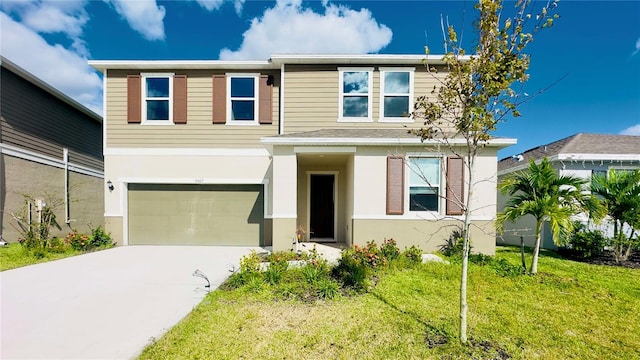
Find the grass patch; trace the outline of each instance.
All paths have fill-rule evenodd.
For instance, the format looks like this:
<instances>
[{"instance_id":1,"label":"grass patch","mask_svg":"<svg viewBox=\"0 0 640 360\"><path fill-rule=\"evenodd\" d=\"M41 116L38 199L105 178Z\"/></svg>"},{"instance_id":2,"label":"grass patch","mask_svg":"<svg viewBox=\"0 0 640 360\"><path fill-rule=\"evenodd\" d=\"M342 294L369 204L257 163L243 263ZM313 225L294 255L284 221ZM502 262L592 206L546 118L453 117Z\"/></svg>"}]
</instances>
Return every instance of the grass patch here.
<instances>
[{"instance_id":1,"label":"grass patch","mask_svg":"<svg viewBox=\"0 0 640 360\"><path fill-rule=\"evenodd\" d=\"M490 265L471 264L468 289L470 346L461 346L458 341L459 265L431 263L411 268L391 267L381 271L375 288L367 294L310 303L297 300L274 300L269 283L255 284L230 291L213 291L184 319L163 337L142 352L140 359L172 358L179 359L215 358L220 359L256 358L265 359L416 359L532 359L640 359L640 270L591 265L557 258L552 253L542 252L539 264L540 273L535 276L522 275L514 276L504 262L516 265L520 263L518 248L499 248L496 258L502 263Z\"/></svg>"},{"instance_id":2,"label":"grass patch","mask_svg":"<svg viewBox=\"0 0 640 360\"><path fill-rule=\"evenodd\" d=\"M17 243L12 243L8 245L0 247L0 271L3 271L30 265L56 260L86 253L87 252L67 248L58 252L45 251L37 252L27 250L21 245ZM98 248L94 250L100 250L104 248Z\"/></svg>"}]
</instances>

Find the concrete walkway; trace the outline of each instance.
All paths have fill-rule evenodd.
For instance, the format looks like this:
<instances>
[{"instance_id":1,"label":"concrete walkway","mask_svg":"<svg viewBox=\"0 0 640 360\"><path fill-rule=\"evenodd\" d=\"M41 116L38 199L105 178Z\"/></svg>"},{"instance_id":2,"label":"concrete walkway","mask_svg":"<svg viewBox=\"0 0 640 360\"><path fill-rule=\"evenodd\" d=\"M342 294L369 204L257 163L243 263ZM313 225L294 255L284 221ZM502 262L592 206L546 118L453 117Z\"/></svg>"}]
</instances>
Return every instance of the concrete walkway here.
<instances>
[{"instance_id":1,"label":"concrete walkway","mask_svg":"<svg viewBox=\"0 0 640 360\"><path fill-rule=\"evenodd\" d=\"M0 272L0 359L126 359L136 357L150 341L159 337L190 312L206 296L205 280L192 275L197 268L209 277L213 290L228 277L230 268L238 267L240 257L255 248L242 247L127 246L12 270Z\"/></svg>"}]
</instances>

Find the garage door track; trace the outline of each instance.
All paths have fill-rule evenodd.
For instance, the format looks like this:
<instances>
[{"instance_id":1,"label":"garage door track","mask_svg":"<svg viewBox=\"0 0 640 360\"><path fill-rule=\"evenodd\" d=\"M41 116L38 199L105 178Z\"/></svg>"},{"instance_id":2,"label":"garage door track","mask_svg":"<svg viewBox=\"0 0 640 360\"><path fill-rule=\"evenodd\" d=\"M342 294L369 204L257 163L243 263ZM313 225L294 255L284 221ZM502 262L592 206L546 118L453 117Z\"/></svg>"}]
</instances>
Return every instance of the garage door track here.
<instances>
[{"instance_id":1,"label":"garage door track","mask_svg":"<svg viewBox=\"0 0 640 360\"><path fill-rule=\"evenodd\" d=\"M207 293L206 280L192 275L196 269L207 275L213 289L223 282L230 274L229 270L238 267L240 257L257 248L225 246L126 246L7 271L0 273L1 306L0 359L34 358L59 359L127 359L137 356L145 345L165 332L191 311Z\"/></svg>"}]
</instances>

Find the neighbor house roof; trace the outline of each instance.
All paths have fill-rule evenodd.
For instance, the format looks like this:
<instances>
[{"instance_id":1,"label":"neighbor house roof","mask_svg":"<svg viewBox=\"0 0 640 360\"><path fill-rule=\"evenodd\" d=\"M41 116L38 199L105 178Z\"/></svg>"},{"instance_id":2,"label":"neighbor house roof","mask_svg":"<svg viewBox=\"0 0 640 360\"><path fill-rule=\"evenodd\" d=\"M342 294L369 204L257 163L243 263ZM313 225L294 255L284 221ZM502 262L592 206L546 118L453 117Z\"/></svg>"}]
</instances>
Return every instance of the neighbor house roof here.
<instances>
[{"instance_id":1,"label":"neighbor house roof","mask_svg":"<svg viewBox=\"0 0 640 360\"><path fill-rule=\"evenodd\" d=\"M418 136L408 133L407 129L355 129L325 129L266 137L261 138L263 144L280 145L423 145L421 144L431 145L442 144L441 140L425 140L423 143ZM516 143L516 139L506 138L494 138L489 141L488 146L503 148ZM463 138L449 139L450 144L462 144L466 143Z\"/></svg>"},{"instance_id":2,"label":"neighbor house roof","mask_svg":"<svg viewBox=\"0 0 640 360\"><path fill-rule=\"evenodd\" d=\"M623 161L636 160L640 161L640 136L578 133L576 134L548 144L539 146L528 150L520 154L500 160L498 164L498 171L502 173L514 171L527 167L530 159L540 160L546 157L551 161L574 160L578 161L587 160L621 160Z\"/></svg>"},{"instance_id":3,"label":"neighbor house roof","mask_svg":"<svg viewBox=\"0 0 640 360\"><path fill-rule=\"evenodd\" d=\"M91 118L97 122L102 124L102 117L73 99L63 93L27 71L4 57L0 56L0 65L18 76L43 90Z\"/></svg>"}]
</instances>

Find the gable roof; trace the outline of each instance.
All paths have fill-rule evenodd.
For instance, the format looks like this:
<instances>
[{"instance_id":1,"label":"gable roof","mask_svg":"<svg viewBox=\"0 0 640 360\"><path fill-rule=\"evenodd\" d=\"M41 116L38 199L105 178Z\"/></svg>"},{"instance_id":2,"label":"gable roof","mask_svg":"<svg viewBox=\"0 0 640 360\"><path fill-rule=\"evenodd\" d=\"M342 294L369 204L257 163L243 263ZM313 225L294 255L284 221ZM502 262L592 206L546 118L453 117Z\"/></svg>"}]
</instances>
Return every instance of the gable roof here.
<instances>
[{"instance_id":1,"label":"gable roof","mask_svg":"<svg viewBox=\"0 0 640 360\"><path fill-rule=\"evenodd\" d=\"M502 159L498 162L498 172L509 172L528 165L529 159L540 160L546 157L551 161L556 160L640 160L640 136L579 133L548 144L539 146L528 150L518 155Z\"/></svg>"},{"instance_id":2,"label":"gable roof","mask_svg":"<svg viewBox=\"0 0 640 360\"><path fill-rule=\"evenodd\" d=\"M103 118L88 108L63 93L27 71L4 57L0 55L0 66L4 68L53 96L63 102L86 115L98 123L102 124Z\"/></svg>"}]
</instances>

